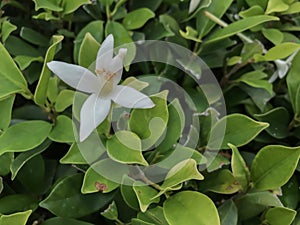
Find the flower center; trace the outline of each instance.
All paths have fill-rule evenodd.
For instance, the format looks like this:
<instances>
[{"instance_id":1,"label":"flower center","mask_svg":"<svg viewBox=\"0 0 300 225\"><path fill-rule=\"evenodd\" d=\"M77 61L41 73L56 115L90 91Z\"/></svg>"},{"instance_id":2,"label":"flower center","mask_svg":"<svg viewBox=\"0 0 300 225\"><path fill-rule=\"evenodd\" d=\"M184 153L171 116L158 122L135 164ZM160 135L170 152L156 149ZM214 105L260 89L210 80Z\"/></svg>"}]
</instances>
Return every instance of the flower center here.
<instances>
[{"instance_id":1,"label":"flower center","mask_svg":"<svg viewBox=\"0 0 300 225\"><path fill-rule=\"evenodd\" d=\"M100 92L100 95L104 97L111 93L111 92L113 89L114 79L113 79L115 76L117 74L109 71L105 71L102 67L101 69L97 69L96 72L97 75L102 77L103 75L104 79L104 84Z\"/></svg>"}]
</instances>

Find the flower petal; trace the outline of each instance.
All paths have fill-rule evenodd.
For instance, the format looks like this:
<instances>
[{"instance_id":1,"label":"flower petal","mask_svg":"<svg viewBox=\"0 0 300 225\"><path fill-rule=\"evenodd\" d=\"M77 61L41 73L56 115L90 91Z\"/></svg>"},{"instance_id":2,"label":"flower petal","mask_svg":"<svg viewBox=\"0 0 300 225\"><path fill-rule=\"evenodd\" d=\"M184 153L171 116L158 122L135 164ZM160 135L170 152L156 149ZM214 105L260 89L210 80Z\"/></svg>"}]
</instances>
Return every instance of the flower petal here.
<instances>
[{"instance_id":1,"label":"flower petal","mask_svg":"<svg viewBox=\"0 0 300 225\"><path fill-rule=\"evenodd\" d=\"M115 86L120 82L123 70L123 61L125 56L127 52L127 49L125 48L121 48L116 56L112 59L109 70L110 72L115 73L114 82L114 86Z\"/></svg>"},{"instance_id":2,"label":"flower petal","mask_svg":"<svg viewBox=\"0 0 300 225\"><path fill-rule=\"evenodd\" d=\"M89 96L82 106L80 114L80 142L84 141L93 131L95 129L96 129L99 124L104 121L110 111L111 101L110 99L104 99L100 98L97 94L91 94L93 95Z\"/></svg>"},{"instance_id":3,"label":"flower petal","mask_svg":"<svg viewBox=\"0 0 300 225\"><path fill-rule=\"evenodd\" d=\"M119 85L117 86L116 86L111 97L113 101L122 106L129 108L151 108L155 106L155 105L149 97L134 89L130 87L126 86Z\"/></svg>"},{"instance_id":4,"label":"flower petal","mask_svg":"<svg viewBox=\"0 0 300 225\"><path fill-rule=\"evenodd\" d=\"M100 69L108 70L110 64L113 57L114 38L112 34L106 37L106 38L101 45L101 46L97 54L96 66L96 70L102 70Z\"/></svg>"},{"instance_id":5,"label":"flower petal","mask_svg":"<svg viewBox=\"0 0 300 225\"><path fill-rule=\"evenodd\" d=\"M52 61L48 63L47 64L48 68L54 73L62 80L70 86L81 91L89 93L97 93L99 90L100 85L99 80L94 74L87 69L83 67L76 65L66 63L57 61Z\"/></svg>"}]
</instances>

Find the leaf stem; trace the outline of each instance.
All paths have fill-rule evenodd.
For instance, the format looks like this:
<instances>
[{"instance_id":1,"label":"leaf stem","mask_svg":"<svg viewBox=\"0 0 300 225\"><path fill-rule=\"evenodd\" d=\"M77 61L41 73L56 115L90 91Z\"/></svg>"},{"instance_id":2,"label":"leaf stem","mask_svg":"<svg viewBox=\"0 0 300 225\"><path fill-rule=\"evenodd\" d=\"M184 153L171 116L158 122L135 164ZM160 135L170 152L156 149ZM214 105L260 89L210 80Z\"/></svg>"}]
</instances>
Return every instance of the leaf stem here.
<instances>
[{"instance_id":1,"label":"leaf stem","mask_svg":"<svg viewBox=\"0 0 300 225\"><path fill-rule=\"evenodd\" d=\"M227 27L228 25L227 23L222 20L211 13L205 10L204 13L205 16L219 25L223 27ZM241 40L246 42L249 43L253 43L253 40L241 33L237 33L237 35Z\"/></svg>"},{"instance_id":2,"label":"leaf stem","mask_svg":"<svg viewBox=\"0 0 300 225\"><path fill-rule=\"evenodd\" d=\"M159 185L153 182L146 177L144 172L141 170L139 166L136 166L136 168L138 171L139 172L138 177L135 177L139 179L140 179L146 183L148 185L149 185L158 190L161 191L163 190Z\"/></svg>"}]
</instances>

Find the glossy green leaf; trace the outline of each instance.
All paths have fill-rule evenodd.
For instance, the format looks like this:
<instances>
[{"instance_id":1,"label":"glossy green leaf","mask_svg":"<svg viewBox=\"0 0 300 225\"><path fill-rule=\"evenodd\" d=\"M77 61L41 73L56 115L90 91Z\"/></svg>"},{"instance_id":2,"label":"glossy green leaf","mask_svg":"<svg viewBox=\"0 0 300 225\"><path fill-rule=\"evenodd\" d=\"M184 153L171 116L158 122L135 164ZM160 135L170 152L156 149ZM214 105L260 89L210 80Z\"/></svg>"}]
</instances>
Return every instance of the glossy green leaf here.
<instances>
[{"instance_id":1,"label":"glossy green leaf","mask_svg":"<svg viewBox=\"0 0 300 225\"><path fill-rule=\"evenodd\" d=\"M291 177L295 170L300 156L300 147L294 147L296 148L282 146L278 145L269 145L261 149L256 156L252 164L251 171L251 177L253 181L255 188L262 190L266 190L275 189L280 187L286 183Z\"/></svg>"},{"instance_id":2,"label":"glossy green leaf","mask_svg":"<svg viewBox=\"0 0 300 225\"><path fill-rule=\"evenodd\" d=\"M99 49L100 45L94 38L90 33L86 33L82 41L82 43L79 50L78 61L79 65L83 66L83 67L87 68L91 67L94 62L95 64L95 61L97 57L97 53Z\"/></svg>"},{"instance_id":3,"label":"glossy green leaf","mask_svg":"<svg viewBox=\"0 0 300 225\"><path fill-rule=\"evenodd\" d=\"M166 101L167 95L167 90L158 94L151 96L151 100L155 103L155 107L148 109L134 109L131 114L130 118L129 123L130 130L138 135L142 140L142 148L147 149L157 142L158 140L164 132L166 128L168 120L168 115L169 115Z\"/></svg>"},{"instance_id":4,"label":"glossy green leaf","mask_svg":"<svg viewBox=\"0 0 300 225\"><path fill-rule=\"evenodd\" d=\"M55 108L57 112L62 112L66 109L73 104L75 92L74 91L65 89L66 90L62 90L58 95L55 101Z\"/></svg>"},{"instance_id":5,"label":"glossy green leaf","mask_svg":"<svg viewBox=\"0 0 300 225\"><path fill-rule=\"evenodd\" d=\"M97 211L104 207L106 204L112 200L113 194L104 194L100 193L90 194L85 195L81 194L80 189L82 181L82 174L74 174L76 175L69 176L63 179L55 185L48 197L39 203L41 207L47 209L55 215L61 217L73 218L77 218L85 216Z\"/></svg>"},{"instance_id":6,"label":"glossy green leaf","mask_svg":"<svg viewBox=\"0 0 300 225\"><path fill-rule=\"evenodd\" d=\"M218 213L216 208L214 204L210 198L203 194L198 192L192 191L182 191L168 198L164 203L163 208L166 219L170 225L179 225L186 224L187 221L192 224L212 225L212 224L216 225L220 225L220 221Z\"/></svg>"},{"instance_id":7,"label":"glossy green leaf","mask_svg":"<svg viewBox=\"0 0 300 225\"><path fill-rule=\"evenodd\" d=\"M206 15L202 12L197 15L196 26L199 33L199 38L202 39L203 37L209 33L216 24L206 16L204 16ZM233 0L225 0L221 2L213 1L211 1L211 4L206 8L204 9L207 11L219 18L220 18L224 15L226 11L230 6L232 4Z\"/></svg>"},{"instance_id":8,"label":"glossy green leaf","mask_svg":"<svg viewBox=\"0 0 300 225\"><path fill-rule=\"evenodd\" d=\"M0 155L7 152L23 152L34 148L40 145L47 137L51 129L51 125L47 122L41 121L35 120L37 121L28 121L19 123L12 126L7 129L0 137Z\"/></svg>"},{"instance_id":9,"label":"glossy green leaf","mask_svg":"<svg viewBox=\"0 0 300 225\"><path fill-rule=\"evenodd\" d=\"M0 59L1 57L0 66L1 69L0 74L0 99L4 98L12 94L16 93L20 93L26 96L29 92L28 88L27 87L27 83L21 72L16 65L11 57L8 52L2 44L0 42Z\"/></svg>"},{"instance_id":10,"label":"glossy green leaf","mask_svg":"<svg viewBox=\"0 0 300 225\"><path fill-rule=\"evenodd\" d=\"M121 83L121 84L125 86L128 86L140 91L149 86L150 85L146 82L140 80L132 76L127 78Z\"/></svg>"},{"instance_id":11,"label":"glossy green leaf","mask_svg":"<svg viewBox=\"0 0 300 225\"><path fill-rule=\"evenodd\" d=\"M84 38L87 33L90 33L93 37L98 43L101 43L103 39L103 21L99 20L95 20L87 24L78 34L75 39L74 44L74 49L73 56L76 63L78 62L78 56L80 47Z\"/></svg>"},{"instance_id":12,"label":"glossy green leaf","mask_svg":"<svg viewBox=\"0 0 300 225\"><path fill-rule=\"evenodd\" d=\"M91 225L93 224L89 223L73 219L63 218L57 217L53 217L55 218L51 218L43 222L41 225L63 225L61 224L66 225Z\"/></svg>"},{"instance_id":13,"label":"glossy green leaf","mask_svg":"<svg viewBox=\"0 0 300 225\"><path fill-rule=\"evenodd\" d=\"M265 221L270 224L273 225L281 225L285 224L286 225L290 225L293 221L295 217L297 212L294 210L288 208L280 207L275 207L268 210L265 215Z\"/></svg>"},{"instance_id":14,"label":"glossy green leaf","mask_svg":"<svg viewBox=\"0 0 300 225\"><path fill-rule=\"evenodd\" d=\"M232 151L231 166L233 174L233 175L238 182L241 187L241 188L243 191L247 191L250 179L250 172L248 167L247 166L245 161L241 155L238 149L234 145L228 144Z\"/></svg>"},{"instance_id":15,"label":"glossy green leaf","mask_svg":"<svg viewBox=\"0 0 300 225\"><path fill-rule=\"evenodd\" d=\"M52 77L50 77L48 84L47 92L47 96L48 100L52 103L55 102L56 99L58 95L59 89L58 91L59 87L58 88L59 84L59 80L60 81L58 77L56 76Z\"/></svg>"},{"instance_id":16,"label":"glossy green leaf","mask_svg":"<svg viewBox=\"0 0 300 225\"><path fill-rule=\"evenodd\" d=\"M118 210L116 205L114 201L108 206L108 207L105 211L101 212L101 215L110 220L117 220L118 218Z\"/></svg>"},{"instance_id":17,"label":"glossy green leaf","mask_svg":"<svg viewBox=\"0 0 300 225\"><path fill-rule=\"evenodd\" d=\"M23 153L20 153L13 161L10 167L10 170L12 174L11 177L12 180L15 180L14 179L21 168L31 159L44 151L50 146L51 142L52 141L47 140L46 141L42 143L42 144L31 150Z\"/></svg>"},{"instance_id":18,"label":"glossy green leaf","mask_svg":"<svg viewBox=\"0 0 300 225\"><path fill-rule=\"evenodd\" d=\"M191 27L189 26L188 25L185 29L187 30L185 32L181 30L180 31L181 36L188 40L192 40L196 42L201 42L201 41L198 37L199 35L197 31Z\"/></svg>"},{"instance_id":19,"label":"glossy green leaf","mask_svg":"<svg viewBox=\"0 0 300 225\"><path fill-rule=\"evenodd\" d=\"M163 212L163 208L159 206L157 206L157 207L149 209L145 212L142 212L138 213L137 218L147 224L154 224L165 225L169 225L166 220ZM134 222L133 224L135 224Z\"/></svg>"},{"instance_id":20,"label":"glossy green leaf","mask_svg":"<svg viewBox=\"0 0 300 225\"><path fill-rule=\"evenodd\" d=\"M25 70L28 67L34 62L43 62L43 57L39 56L38 57L28 56L19 55L14 58L14 59L20 68L21 70Z\"/></svg>"},{"instance_id":21,"label":"glossy green leaf","mask_svg":"<svg viewBox=\"0 0 300 225\"><path fill-rule=\"evenodd\" d=\"M232 23L226 27L222 29L217 31L210 36L206 42L206 44L214 42L234 35L256 26L263 23L271 21L275 21L279 19L278 18L273 16L261 15L257 16L255 16L246 18Z\"/></svg>"},{"instance_id":22,"label":"glossy green leaf","mask_svg":"<svg viewBox=\"0 0 300 225\"><path fill-rule=\"evenodd\" d=\"M143 212L145 212L150 205L150 204L154 203L158 203L160 201L160 197L157 197L158 191L152 187L144 184L144 183L138 181L134 183L133 189L137 197L139 203L140 209Z\"/></svg>"},{"instance_id":23,"label":"glossy green leaf","mask_svg":"<svg viewBox=\"0 0 300 225\"><path fill-rule=\"evenodd\" d=\"M91 4L91 1L89 0L75 0L71 1L67 0L62 0L61 3L61 5L63 9L63 13L65 14L69 14L73 12L83 5L87 4Z\"/></svg>"},{"instance_id":24,"label":"glossy green leaf","mask_svg":"<svg viewBox=\"0 0 300 225\"><path fill-rule=\"evenodd\" d=\"M15 99L15 95L11 95L6 98L0 100L0 130L5 130L8 128L11 121L11 116L13 105Z\"/></svg>"},{"instance_id":25,"label":"glossy green leaf","mask_svg":"<svg viewBox=\"0 0 300 225\"><path fill-rule=\"evenodd\" d=\"M13 195L8 195L1 198L0 201L0 213L3 214L10 214L19 212L23 211L32 210L34 211L38 206L38 200L34 196L22 194L11 194Z\"/></svg>"},{"instance_id":26,"label":"glossy green leaf","mask_svg":"<svg viewBox=\"0 0 300 225\"><path fill-rule=\"evenodd\" d=\"M222 149L228 149L228 142L234 145L237 147L242 146L248 143L256 137L262 130L266 129L269 125L268 123L258 122L244 115L240 114L233 114L226 116L219 120L214 126L211 131L211 137L210 135L211 140L208 147L214 149L219 147ZM225 129L225 133L223 135L222 131ZM243 126L239 125L243 124Z\"/></svg>"},{"instance_id":27,"label":"glossy green leaf","mask_svg":"<svg viewBox=\"0 0 300 225\"><path fill-rule=\"evenodd\" d=\"M2 193L3 189L3 180L1 176L0 178L0 195Z\"/></svg>"},{"instance_id":28,"label":"glossy green leaf","mask_svg":"<svg viewBox=\"0 0 300 225\"><path fill-rule=\"evenodd\" d=\"M8 38L11 33L17 29L17 26L16 26L8 21L6 20L4 21L3 21L1 29L2 38L2 42L5 42L7 38Z\"/></svg>"},{"instance_id":29,"label":"glossy green leaf","mask_svg":"<svg viewBox=\"0 0 300 225\"><path fill-rule=\"evenodd\" d=\"M120 184L114 181L108 177L101 175L101 172L105 166L107 160L102 160L98 162L97 162L90 167L89 168L86 172L84 178L81 190L81 192L85 194L90 193L94 193L99 191L97 186L101 185L104 187L102 191L103 193L107 193L112 191L119 187ZM123 174L123 170L117 170L117 169L113 171L115 172L114 177L116 177L116 176L121 178Z\"/></svg>"},{"instance_id":30,"label":"glossy green leaf","mask_svg":"<svg viewBox=\"0 0 300 225\"><path fill-rule=\"evenodd\" d=\"M60 0L33 0L35 4L35 10L37 11L39 9L48 9L52 11L56 11L59 12L63 10L63 9L60 5Z\"/></svg>"},{"instance_id":31,"label":"glossy green leaf","mask_svg":"<svg viewBox=\"0 0 300 225\"><path fill-rule=\"evenodd\" d=\"M32 212L32 210L27 210L29 211L22 212L18 212L13 214L7 215L1 215L0 218L0 225L25 225L28 219Z\"/></svg>"},{"instance_id":32,"label":"glossy green leaf","mask_svg":"<svg viewBox=\"0 0 300 225\"><path fill-rule=\"evenodd\" d=\"M237 80L237 81L242 82L252 87L258 88L262 88L266 90L271 94L273 93L273 87L271 83L267 80L263 79L268 77L268 75L263 72L259 71L253 71L244 74L238 79Z\"/></svg>"},{"instance_id":33,"label":"glossy green leaf","mask_svg":"<svg viewBox=\"0 0 300 225\"><path fill-rule=\"evenodd\" d=\"M48 38L43 35L40 33L30 28L26 27L22 27L20 33L20 35L22 38L30 43L40 46L47 47L49 42Z\"/></svg>"},{"instance_id":34,"label":"glossy green leaf","mask_svg":"<svg viewBox=\"0 0 300 225\"><path fill-rule=\"evenodd\" d=\"M238 219L238 211L236 206L232 200L227 200L226 202L221 205L218 209L219 214L221 222L221 225L237 225Z\"/></svg>"},{"instance_id":35,"label":"glossy green leaf","mask_svg":"<svg viewBox=\"0 0 300 225\"><path fill-rule=\"evenodd\" d=\"M250 8L240 12L239 15L243 18L259 15L263 15L264 14L264 10L261 6L257 5L255 5L251 7Z\"/></svg>"},{"instance_id":36,"label":"glossy green leaf","mask_svg":"<svg viewBox=\"0 0 300 225\"><path fill-rule=\"evenodd\" d=\"M147 8L139 8L139 9L129 12L124 18L122 23L126 29L131 30L140 28L150 19L154 17L155 17L155 13L149 9Z\"/></svg>"},{"instance_id":37,"label":"glossy green leaf","mask_svg":"<svg viewBox=\"0 0 300 225\"><path fill-rule=\"evenodd\" d=\"M285 11L289 9L289 5L283 0L269 0L268 3L267 8L265 13L268 14L275 12L281 12Z\"/></svg>"},{"instance_id":38,"label":"glossy green leaf","mask_svg":"<svg viewBox=\"0 0 300 225\"><path fill-rule=\"evenodd\" d=\"M289 9L282 13L285 14L290 14L299 13L300 11L300 3L296 1L297 2L293 2L289 7Z\"/></svg>"},{"instance_id":39,"label":"glossy green leaf","mask_svg":"<svg viewBox=\"0 0 300 225\"><path fill-rule=\"evenodd\" d=\"M281 43L282 43L282 42L284 38L284 36L282 32L278 29L271 28L269 29L263 29L262 32L265 37L275 45L277 45Z\"/></svg>"},{"instance_id":40,"label":"glossy green leaf","mask_svg":"<svg viewBox=\"0 0 300 225\"><path fill-rule=\"evenodd\" d=\"M206 177L203 182L200 183L202 189L206 191L211 191L216 193L225 194L232 194L238 192L240 188L239 184L238 184L236 179L231 172L227 169L221 169L223 170L218 170L213 172L211 175Z\"/></svg>"},{"instance_id":41,"label":"glossy green leaf","mask_svg":"<svg viewBox=\"0 0 300 225\"><path fill-rule=\"evenodd\" d=\"M137 197L133 188L133 187L135 180L127 176L123 176L123 177L120 189L121 193L122 196L125 203L130 207L135 210L139 210L139 203Z\"/></svg>"},{"instance_id":42,"label":"glossy green leaf","mask_svg":"<svg viewBox=\"0 0 300 225\"><path fill-rule=\"evenodd\" d=\"M66 143L71 143L75 141L74 134L73 130L72 119L64 115L59 115L56 119L55 124L48 137L53 141L57 142Z\"/></svg>"},{"instance_id":43,"label":"glossy green leaf","mask_svg":"<svg viewBox=\"0 0 300 225\"><path fill-rule=\"evenodd\" d=\"M300 197L298 189L299 185L296 177L295 175L280 189L282 190L282 194L279 198L285 207L291 208L292 209L296 209L298 204L299 198Z\"/></svg>"},{"instance_id":44,"label":"glossy green leaf","mask_svg":"<svg viewBox=\"0 0 300 225\"><path fill-rule=\"evenodd\" d=\"M60 50L61 46L60 44L64 37L59 35L54 35L52 38L52 42L46 53L42 71L40 77L34 96L34 99L37 105L44 105L46 100L48 83L51 75L51 71L47 68L47 63L53 60L56 53Z\"/></svg>"},{"instance_id":45,"label":"glossy green leaf","mask_svg":"<svg viewBox=\"0 0 300 225\"><path fill-rule=\"evenodd\" d=\"M142 165L148 165L147 161L144 158L142 154L142 150L141 141L139 137L134 133L129 131L117 131L114 136L106 142L107 152L110 158L120 163L125 163L132 164L136 163Z\"/></svg>"},{"instance_id":46,"label":"glossy green leaf","mask_svg":"<svg viewBox=\"0 0 300 225\"><path fill-rule=\"evenodd\" d=\"M262 7L264 9L266 8L269 0L246 0L247 4L251 7L257 5L258 5Z\"/></svg>"},{"instance_id":47,"label":"glossy green leaf","mask_svg":"<svg viewBox=\"0 0 300 225\"><path fill-rule=\"evenodd\" d=\"M254 117L260 121L269 123L270 125L266 130L270 135L276 138L281 139L286 137L289 135L288 128L291 119L289 113L286 108L282 107L278 107L271 110L265 113L261 114L255 114Z\"/></svg>"},{"instance_id":48,"label":"glossy green leaf","mask_svg":"<svg viewBox=\"0 0 300 225\"><path fill-rule=\"evenodd\" d=\"M79 149L77 144L75 143L73 143L69 149L69 150L63 158L61 158L60 163L65 164L87 164L87 163Z\"/></svg>"},{"instance_id":49,"label":"glossy green leaf","mask_svg":"<svg viewBox=\"0 0 300 225\"><path fill-rule=\"evenodd\" d=\"M276 195L268 191L263 191L265 192L258 192L248 193L235 200L235 203L238 209L239 219L241 220L245 220L253 217L258 215L262 212L268 207L273 206L282 206L282 204Z\"/></svg>"},{"instance_id":50,"label":"glossy green leaf","mask_svg":"<svg viewBox=\"0 0 300 225\"><path fill-rule=\"evenodd\" d=\"M59 18L53 15L52 12L41 12L43 13L39 13L38 15L33 16L34 19L38 19L48 21L54 20L55 21L59 20Z\"/></svg>"},{"instance_id":51,"label":"glossy green leaf","mask_svg":"<svg viewBox=\"0 0 300 225\"><path fill-rule=\"evenodd\" d=\"M10 35L6 41L5 43L5 47L10 54L14 56L21 55L25 55L35 57L41 56L42 55L41 51L27 42L20 38L12 35Z\"/></svg>"},{"instance_id":52,"label":"glossy green leaf","mask_svg":"<svg viewBox=\"0 0 300 225\"><path fill-rule=\"evenodd\" d=\"M10 167L12 163L14 158L14 154L9 152L7 153L5 153L0 156L0 166L1 164L0 171L0 176L4 176L8 175L10 171Z\"/></svg>"}]
</instances>

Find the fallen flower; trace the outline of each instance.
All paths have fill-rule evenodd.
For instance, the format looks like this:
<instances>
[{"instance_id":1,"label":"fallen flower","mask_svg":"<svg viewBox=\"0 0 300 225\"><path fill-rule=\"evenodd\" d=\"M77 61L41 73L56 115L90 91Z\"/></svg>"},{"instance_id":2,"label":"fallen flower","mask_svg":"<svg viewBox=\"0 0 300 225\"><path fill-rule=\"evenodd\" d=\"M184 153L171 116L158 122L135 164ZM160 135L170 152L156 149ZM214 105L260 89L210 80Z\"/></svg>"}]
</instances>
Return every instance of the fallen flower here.
<instances>
[{"instance_id":1,"label":"fallen flower","mask_svg":"<svg viewBox=\"0 0 300 225\"><path fill-rule=\"evenodd\" d=\"M103 122L109 113L111 106L111 100L124 107L131 108L151 108L155 105L149 97L134 89L127 86L117 85L121 79L123 68L123 60L128 50L122 47L114 58L113 55L114 38L110 34L103 42L97 54L95 75L89 70L80 66L57 61L52 61L47 64L50 70L58 76L59 78L72 87L83 92L90 94L82 106L80 113L80 129L79 136L80 142L84 141L93 131L97 126Z\"/></svg>"}]
</instances>

